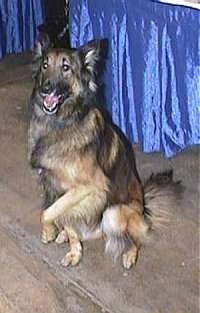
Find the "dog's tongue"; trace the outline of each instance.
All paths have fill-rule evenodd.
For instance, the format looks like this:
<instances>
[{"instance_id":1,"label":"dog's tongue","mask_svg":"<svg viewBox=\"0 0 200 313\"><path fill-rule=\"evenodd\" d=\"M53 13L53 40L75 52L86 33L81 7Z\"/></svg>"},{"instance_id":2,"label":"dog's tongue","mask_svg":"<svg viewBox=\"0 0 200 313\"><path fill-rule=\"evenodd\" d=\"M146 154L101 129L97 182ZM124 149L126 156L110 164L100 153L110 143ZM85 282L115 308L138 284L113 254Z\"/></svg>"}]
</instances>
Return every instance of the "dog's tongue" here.
<instances>
[{"instance_id":1,"label":"dog's tongue","mask_svg":"<svg viewBox=\"0 0 200 313\"><path fill-rule=\"evenodd\" d=\"M47 94L44 98L44 104L47 109L51 110L55 108L59 101L59 98L56 96L52 94L48 95Z\"/></svg>"}]
</instances>

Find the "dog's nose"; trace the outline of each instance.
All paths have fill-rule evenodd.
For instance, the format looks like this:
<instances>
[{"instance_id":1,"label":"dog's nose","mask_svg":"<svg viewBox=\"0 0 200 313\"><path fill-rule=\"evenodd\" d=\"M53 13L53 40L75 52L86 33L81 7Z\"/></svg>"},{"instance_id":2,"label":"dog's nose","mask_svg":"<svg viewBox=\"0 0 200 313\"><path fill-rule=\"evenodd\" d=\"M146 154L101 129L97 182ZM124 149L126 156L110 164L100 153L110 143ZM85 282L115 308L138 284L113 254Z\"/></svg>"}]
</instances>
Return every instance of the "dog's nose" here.
<instances>
[{"instance_id":1,"label":"dog's nose","mask_svg":"<svg viewBox=\"0 0 200 313\"><path fill-rule=\"evenodd\" d=\"M52 91L52 87L50 81L46 81L42 86L42 91L41 89L42 93L46 94L50 94Z\"/></svg>"}]
</instances>

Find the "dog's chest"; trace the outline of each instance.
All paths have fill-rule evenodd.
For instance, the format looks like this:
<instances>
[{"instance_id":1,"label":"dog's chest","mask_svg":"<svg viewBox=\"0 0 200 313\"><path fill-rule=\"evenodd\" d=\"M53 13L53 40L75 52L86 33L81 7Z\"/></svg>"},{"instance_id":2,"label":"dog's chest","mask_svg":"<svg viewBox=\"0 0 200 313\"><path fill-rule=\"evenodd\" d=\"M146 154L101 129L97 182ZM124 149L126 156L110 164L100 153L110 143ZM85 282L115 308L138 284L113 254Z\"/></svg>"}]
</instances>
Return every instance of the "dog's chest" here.
<instances>
[{"instance_id":1,"label":"dog's chest","mask_svg":"<svg viewBox=\"0 0 200 313\"><path fill-rule=\"evenodd\" d=\"M106 178L97 161L96 153L97 153L95 145L89 143L93 140L93 133L88 125L87 132L84 133L84 129L75 129L65 136L62 135L61 137L49 129L47 124L39 124L33 121L30 128L31 148L32 152L37 146L38 141L45 137L47 134L52 140L47 145L45 144L41 151L41 154L37 155L39 167L46 169L47 173L51 176L56 183L56 185L59 189L68 190L82 184L94 184L95 182L101 186L107 185Z\"/></svg>"},{"instance_id":2,"label":"dog's chest","mask_svg":"<svg viewBox=\"0 0 200 313\"><path fill-rule=\"evenodd\" d=\"M85 153L76 152L75 154L65 156L62 161L60 160L57 161L51 172L55 177L57 182L62 190L68 190L72 188L75 188L80 185L94 185L101 188L108 190L108 182L106 177L102 170L99 166L94 155Z\"/></svg>"},{"instance_id":3,"label":"dog's chest","mask_svg":"<svg viewBox=\"0 0 200 313\"><path fill-rule=\"evenodd\" d=\"M63 158L62 163L58 161L56 166L53 171L57 179L60 183L61 188L65 190L67 190L81 184L90 184L96 175L97 170L95 168L93 160L92 160L88 157L84 155L80 156L77 152L77 154L67 155Z\"/></svg>"}]
</instances>

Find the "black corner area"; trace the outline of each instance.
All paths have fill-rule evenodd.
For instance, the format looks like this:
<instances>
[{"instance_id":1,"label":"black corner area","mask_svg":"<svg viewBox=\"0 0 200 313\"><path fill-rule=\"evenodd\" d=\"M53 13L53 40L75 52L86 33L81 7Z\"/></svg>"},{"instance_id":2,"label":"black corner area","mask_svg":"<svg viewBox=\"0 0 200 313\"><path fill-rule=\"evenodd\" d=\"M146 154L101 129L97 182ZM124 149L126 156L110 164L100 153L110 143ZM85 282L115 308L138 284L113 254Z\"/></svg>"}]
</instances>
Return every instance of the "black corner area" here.
<instances>
[{"instance_id":1,"label":"black corner area","mask_svg":"<svg viewBox=\"0 0 200 313\"><path fill-rule=\"evenodd\" d=\"M69 28L69 1L67 0L57 0L59 1L51 0L44 0L44 11L45 19L44 23L38 26L38 29L39 33L44 33L48 34L49 37L51 42L53 43L54 47L59 47L68 48L70 47Z\"/></svg>"}]
</instances>

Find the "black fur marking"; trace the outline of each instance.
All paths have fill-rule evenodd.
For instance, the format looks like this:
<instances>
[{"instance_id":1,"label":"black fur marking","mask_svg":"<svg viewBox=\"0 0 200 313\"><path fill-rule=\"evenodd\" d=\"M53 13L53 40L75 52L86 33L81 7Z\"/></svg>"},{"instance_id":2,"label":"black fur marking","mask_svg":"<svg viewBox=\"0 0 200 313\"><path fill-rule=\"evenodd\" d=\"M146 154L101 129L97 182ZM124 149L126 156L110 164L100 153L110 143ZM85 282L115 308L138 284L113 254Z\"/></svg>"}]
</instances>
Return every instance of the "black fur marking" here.
<instances>
[{"instance_id":1,"label":"black fur marking","mask_svg":"<svg viewBox=\"0 0 200 313\"><path fill-rule=\"evenodd\" d=\"M64 191L62 191L56 187L56 182L52 175L51 177L51 173L50 171L46 169L42 169L42 171L40 177L40 181L43 187L44 195L44 201L43 208L45 209L55 202L57 199L63 195Z\"/></svg>"},{"instance_id":2,"label":"black fur marking","mask_svg":"<svg viewBox=\"0 0 200 313\"><path fill-rule=\"evenodd\" d=\"M41 168L40 159L42 155L45 150L46 147L45 142L45 138L40 138L37 142L33 151L32 152L30 162L32 168L35 169L39 169Z\"/></svg>"}]
</instances>

